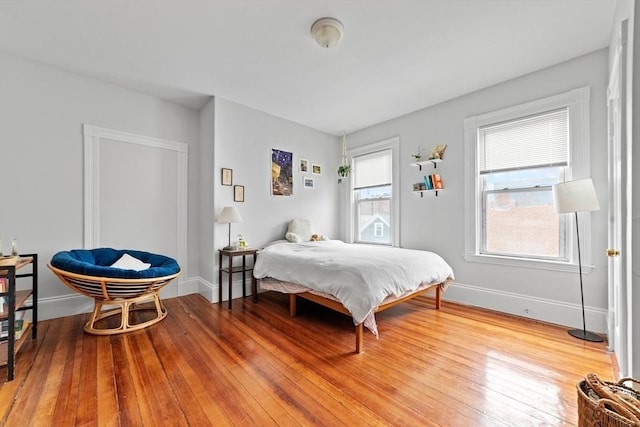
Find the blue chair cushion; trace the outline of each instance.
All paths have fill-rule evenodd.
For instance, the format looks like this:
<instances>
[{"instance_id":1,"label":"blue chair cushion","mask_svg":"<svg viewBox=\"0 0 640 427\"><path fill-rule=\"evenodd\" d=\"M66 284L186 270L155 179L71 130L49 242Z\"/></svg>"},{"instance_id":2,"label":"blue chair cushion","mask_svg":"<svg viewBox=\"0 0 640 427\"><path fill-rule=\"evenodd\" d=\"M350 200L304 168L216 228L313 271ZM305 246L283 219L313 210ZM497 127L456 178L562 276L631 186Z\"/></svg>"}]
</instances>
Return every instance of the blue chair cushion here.
<instances>
[{"instance_id":1,"label":"blue chair cushion","mask_svg":"<svg viewBox=\"0 0 640 427\"><path fill-rule=\"evenodd\" d=\"M180 268L176 260L166 256L135 250L118 250L111 248L99 248L95 249L78 249L56 253L51 260L51 265L61 270L78 274L89 276L128 279L139 279L163 277L178 273ZM145 263L152 264L149 269L139 271L109 267L126 253Z\"/></svg>"}]
</instances>

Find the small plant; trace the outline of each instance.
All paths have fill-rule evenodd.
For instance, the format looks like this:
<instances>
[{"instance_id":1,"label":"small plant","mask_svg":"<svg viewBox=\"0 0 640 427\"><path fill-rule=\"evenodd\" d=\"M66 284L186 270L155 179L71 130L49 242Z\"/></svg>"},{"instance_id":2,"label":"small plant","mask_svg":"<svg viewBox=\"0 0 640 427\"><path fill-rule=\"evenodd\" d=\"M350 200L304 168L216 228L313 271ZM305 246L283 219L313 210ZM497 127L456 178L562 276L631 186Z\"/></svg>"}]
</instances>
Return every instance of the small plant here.
<instances>
[{"instance_id":1,"label":"small plant","mask_svg":"<svg viewBox=\"0 0 640 427\"><path fill-rule=\"evenodd\" d=\"M422 157L422 150L418 145L418 150L415 154L411 154L411 156L417 163Z\"/></svg>"},{"instance_id":2,"label":"small plant","mask_svg":"<svg viewBox=\"0 0 640 427\"><path fill-rule=\"evenodd\" d=\"M338 177L339 175L338 183L342 183L343 178L347 178L350 172L351 166L349 165L340 165L338 169Z\"/></svg>"}]
</instances>

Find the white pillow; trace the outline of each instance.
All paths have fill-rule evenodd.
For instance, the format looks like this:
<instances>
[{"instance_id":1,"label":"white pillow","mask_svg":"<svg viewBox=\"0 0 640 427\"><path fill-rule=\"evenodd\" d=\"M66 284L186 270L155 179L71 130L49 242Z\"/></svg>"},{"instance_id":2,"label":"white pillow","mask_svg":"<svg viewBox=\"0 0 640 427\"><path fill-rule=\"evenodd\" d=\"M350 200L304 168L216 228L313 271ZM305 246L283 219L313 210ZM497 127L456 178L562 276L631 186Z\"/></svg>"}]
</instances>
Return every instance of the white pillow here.
<instances>
[{"instance_id":1,"label":"white pillow","mask_svg":"<svg viewBox=\"0 0 640 427\"><path fill-rule=\"evenodd\" d=\"M290 241L288 242L297 243L302 242L302 241L301 237L297 234L292 232L287 232L285 236L286 240Z\"/></svg>"},{"instance_id":2,"label":"white pillow","mask_svg":"<svg viewBox=\"0 0 640 427\"><path fill-rule=\"evenodd\" d=\"M289 224L287 232L285 238L291 242L305 242L310 241L313 233L312 230L311 221L307 219L292 219Z\"/></svg>"},{"instance_id":3,"label":"white pillow","mask_svg":"<svg viewBox=\"0 0 640 427\"><path fill-rule=\"evenodd\" d=\"M116 268L139 271L145 270L150 268L151 264L149 263L145 263L126 253L113 264L112 263L111 267Z\"/></svg>"}]
</instances>

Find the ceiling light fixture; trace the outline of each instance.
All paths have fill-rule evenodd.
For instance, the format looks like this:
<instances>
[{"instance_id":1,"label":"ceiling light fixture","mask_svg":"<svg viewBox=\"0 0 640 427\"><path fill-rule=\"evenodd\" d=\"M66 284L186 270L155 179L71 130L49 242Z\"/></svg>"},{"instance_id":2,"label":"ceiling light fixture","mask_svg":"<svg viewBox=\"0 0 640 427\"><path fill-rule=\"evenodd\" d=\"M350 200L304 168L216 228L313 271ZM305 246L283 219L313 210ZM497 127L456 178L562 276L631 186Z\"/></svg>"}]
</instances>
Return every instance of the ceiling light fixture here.
<instances>
[{"instance_id":1,"label":"ceiling light fixture","mask_svg":"<svg viewBox=\"0 0 640 427\"><path fill-rule=\"evenodd\" d=\"M311 33L318 45L324 48L332 48L341 40L344 27L341 22L334 18L325 17L314 22L311 27Z\"/></svg>"}]
</instances>

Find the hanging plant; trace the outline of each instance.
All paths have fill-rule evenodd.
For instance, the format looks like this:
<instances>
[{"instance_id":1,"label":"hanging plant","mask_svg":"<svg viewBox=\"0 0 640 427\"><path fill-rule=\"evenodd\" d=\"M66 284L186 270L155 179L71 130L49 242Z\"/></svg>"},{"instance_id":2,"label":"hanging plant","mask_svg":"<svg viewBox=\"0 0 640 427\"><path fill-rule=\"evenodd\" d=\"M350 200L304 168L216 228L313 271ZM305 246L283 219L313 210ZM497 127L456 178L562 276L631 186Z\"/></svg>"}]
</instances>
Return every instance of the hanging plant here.
<instances>
[{"instance_id":1,"label":"hanging plant","mask_svg":"<svg viewBox=\"0 0 640 427\"><path fill-rule=\"evenodd\" d=\"M346 135L347 134L343 133L343 144L342 165L338 169L338 183L342 183L343 179L347 178L351 170L351 166L347 162L347 150Z\"/></svg>"},{"instance_id":2,"label":"hanging plant","mask_svg":"<svg viewBox=\"0 0 640 427\"><path fill-rule=\"evenodd\" d=\"M351 166L349 165L341 165L338 169L338 177L339 175L338 183L342 183L343 178L347 178L350 172Z\"/></svg>"}]
</instances>

